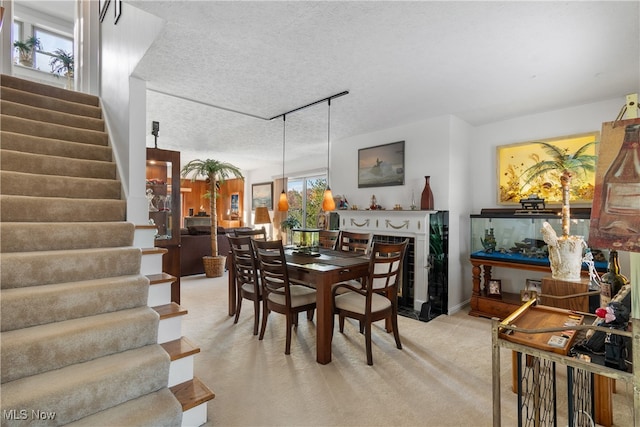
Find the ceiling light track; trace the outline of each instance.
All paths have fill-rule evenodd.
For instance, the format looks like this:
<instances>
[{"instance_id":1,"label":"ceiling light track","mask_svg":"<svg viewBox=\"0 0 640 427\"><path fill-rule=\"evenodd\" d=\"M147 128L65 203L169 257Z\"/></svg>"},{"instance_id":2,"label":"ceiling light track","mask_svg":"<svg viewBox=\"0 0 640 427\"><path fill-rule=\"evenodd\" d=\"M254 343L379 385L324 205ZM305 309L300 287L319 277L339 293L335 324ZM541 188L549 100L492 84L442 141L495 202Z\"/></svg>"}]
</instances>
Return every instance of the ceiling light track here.
<instances>
[{"instance_id":1,"label":"ceiling light track","mask_svg":"<svg viewBox=\"0 0 640 427\"><path fill-rule=\"evenodd\" d=\"M187 101L214 108L233 113L244 115L250 117L267 121L271 120L271 119L244 112L220 106L208 103L187 97L155 89L149 88L147 90L161 94L181 99Z\"/></svg>"},{"instance_id":2,"label":"ceiling light track","mask_svg":"<svg viewBox=\"0 0 640 427\"><path fill-rule=\"evenodd\" d=\"M160 94L177 98L187 101L214 108L233 113L244 115L250 117L267 121L270 121L277 118L285 116L320 103L349 94L349 91L344 91L324 98L305 105L277 115L270 118L262 117L254 114L248 113L217 105L212 104L187 97L151 88L146 89Z\"/></svg>"},{"instance_id":3,"label":"ceiling light track","mask_svg":"<svg viewBox=\"0 0 640 427\"><path fill-rule=\"evenodd\" d=\"M269 120L271 120L288 115L294 112L300 111L301 110L326 101L331 101L332 99L340 97L349 94L349 91L344 91L337 94L324 98L294 109L270 118Z\"/></svg>"}]
</instances>

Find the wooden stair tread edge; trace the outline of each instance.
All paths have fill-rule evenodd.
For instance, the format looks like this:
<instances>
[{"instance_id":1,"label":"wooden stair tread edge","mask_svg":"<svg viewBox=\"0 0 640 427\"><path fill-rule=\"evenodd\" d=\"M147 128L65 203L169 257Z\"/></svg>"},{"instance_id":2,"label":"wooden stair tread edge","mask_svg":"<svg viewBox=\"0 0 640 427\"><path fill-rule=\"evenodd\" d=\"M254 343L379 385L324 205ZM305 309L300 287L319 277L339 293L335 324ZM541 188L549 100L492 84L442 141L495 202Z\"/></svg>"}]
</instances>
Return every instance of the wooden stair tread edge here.
<instances>
[{"instance_id":1,"label":"wooden stair tread edge","mask_svg":"<svg viewBox=\"0 0 640 427\"><path fill-rule=\"evenodd\" d=\"M145 276L149 279L149 284L152 285L167 283L172 283L176 281L177 279L176 277L167 273L163 272L162 273L156 274L150 274Z\"/></svg>"},{"instance_id":2,"label":"wooden stair tread edge","mask_svg":"<svg viewBox=\"0 0 640 427\"><path fill-rule=\"evenodd\" d=\"M194 377L193 379L169 388L171 391L182 406L184 412L186 411L215 398L215 394L197 377Z\"/></svg>"},{"instance_id":3,"label":"wooden stair tread edge","mask_svg":"<svg viewBox=\"0 0 640 427\"><path fill-rule=\"evenodd\" d=\"M196 346L186 337L182 336L181 338L171 341L160 344L170 356L170 360L172 361L187 357L196 354L200 352L200 348Z\"/></svg>"},{"instance_id":4,"label":"wooden stair tread edge","mask_svg":"<svg viewBox=\"0 0 640 427\"><path fill-rule=\"evenodd\" d=\"M168 253L168 249L164 248L157 247L153 247L151 248L142 248L141 250L143 255L164 254Z\"/></svg>"},{"instance_id":5,"label":"wooden stair tread edge","mask_svg":"<svg viewBox=\"0 0 640 427\"><path fill-rule=\"evenodd\" d=\"M163 319L180 316L188 314L188 310L180 306L176 302L171 302L171 303L158 306L152 307L160 316L160 319Z\"/></svg>"}]
</instances>

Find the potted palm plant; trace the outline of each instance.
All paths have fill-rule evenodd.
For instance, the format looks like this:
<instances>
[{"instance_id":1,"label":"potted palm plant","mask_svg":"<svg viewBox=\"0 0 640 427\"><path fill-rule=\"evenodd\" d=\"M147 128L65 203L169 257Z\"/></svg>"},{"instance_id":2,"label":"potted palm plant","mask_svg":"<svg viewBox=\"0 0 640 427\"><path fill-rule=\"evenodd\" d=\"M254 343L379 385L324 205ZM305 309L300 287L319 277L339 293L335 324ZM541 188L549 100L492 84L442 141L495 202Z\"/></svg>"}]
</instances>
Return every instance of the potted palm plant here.
<instances>
[{"instance_id":1,"label":"potted palm plant","mask_svg":"<svg viewBox=\"0 0 640 427\"><path fill-rule=\"evenodd\" d=\"M34 53L36 49L42 49L42 45L39 39L35 36L31 36L24 41L16 40L13 45L18 51L19 55L19 63L27 67L33 67Z\"/></svg>"},{"instance_id":2,"label":"potted palm plant","mask_svg":"<svg viewBox=\"0 0 640 427\"><path fill-rule=\"evenodd\" d=\"M56 49L52 58L49 63L52 68L51 72L57 75L62 75L67 77L67 88L70 89L72 78L73 80L74 66L74 58L73 54L66 51L62 49Z\"/></svg>"},{"instance_id":3,"label":"potted palm plant","mask_svg":"<svg viewBox=\"0 0 640 427\"><path fill-rule=\"evenodd\" d=\"M582 236L570 236L570 187L572 176L582 173L595 171L596 163L596 156L586 154L586 149L595 142L590 142L582 146L574 153L570 153L551 144L539 142L545 147L545 151L550 155L552 159L539 162L523 172L528 175L527 183L537 177L545 174L550 171L559 173L562 190L562 236L558 237L555 231L548 222L544 222L542 231L543 237L549 248L549 257L553 278L570 281L580 281L580 272L582 265L582 251L586 244Z\"/></svg>"},{"instance_id":4,"label":"potted palm plant","mask_svg":"<svg viewBox=\"0 0 640 427\"><path fill-rule=\"evenodd\" d=\"M281 229L286 235L287 240L287 244L292 244L292 229L301 227L300 221L296 217L289 215L286 219L281 222Z\"/></svg>"},{"instance_id":5,"label":"potted palm plant","mask_svg":"<svg viewBox=\"0 0 640 427\"><path fill-rule=\"evenodd\" d=\"M205 272L206 277L218 277L223 276L226 256L218 254L217 231L217 225L218 221L216 208L217 190L218 184L223 182L230 177L244 178L239 168L231 164L211 159L202 160L198 159L189 162L183 166L181 173L184 178L190 176L194 180L198 177L205 177L209 185L209 198L211 217L211 257L203 257Z\"/></svg>"},{"instance_id":6,"label":"potted palm plant","mask_svg":"<svg viewBox=\"0 0 640 427\"><path fill-rule=\"evenodd\" d=\"M52 69L52 73L60 75L69 76L73 77L74 67L74 58L73 54L62 49L56 49L52 58L50 62Z\"/></svg>"}]
</instances>

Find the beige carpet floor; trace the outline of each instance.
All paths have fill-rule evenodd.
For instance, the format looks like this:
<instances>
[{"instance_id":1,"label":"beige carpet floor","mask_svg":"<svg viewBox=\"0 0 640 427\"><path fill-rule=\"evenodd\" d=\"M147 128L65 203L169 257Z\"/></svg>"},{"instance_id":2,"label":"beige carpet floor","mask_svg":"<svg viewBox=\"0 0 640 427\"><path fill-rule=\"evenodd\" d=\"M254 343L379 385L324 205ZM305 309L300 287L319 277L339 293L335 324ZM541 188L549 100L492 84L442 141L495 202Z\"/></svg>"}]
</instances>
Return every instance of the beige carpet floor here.
<instances>
[{"instance_id":1,"label":"beige carpet floor","mask_svg":"<svg viewBox=\"0 0 640 427\"><path fill-rule=\"evenodd\" d=\"M403 350L396 349L392 334L385 333L378 324L373 331L373 366L366 366L364 340L355 323L346 325L344 335L335 328L333 343L333 362L327 365L318 365L315 360L315 324L300 315L300 324L292 339L291 356L284 355L285 327L283 315L270 314L264 341L252 335L254 309L246 302L237 325L227 313L227 274L223 278L209 279L201 275L181 278L182 304L189 312L183 322L183 334L202 348L196 356L195 372L217 395L208 405L208 426L492 426L492 371L490 321L470 316L464 311L448 316L440 316L427 323L403 317L398 318ZM517 426L517 397L511 391L511 351L503 349L501 353L502 426ZM632 390L620 383L614 399L614 422L616 426L632 426ZM562 366L557 366L558 426L566 426L566 369Z\"/></svg>"}]
</instances>

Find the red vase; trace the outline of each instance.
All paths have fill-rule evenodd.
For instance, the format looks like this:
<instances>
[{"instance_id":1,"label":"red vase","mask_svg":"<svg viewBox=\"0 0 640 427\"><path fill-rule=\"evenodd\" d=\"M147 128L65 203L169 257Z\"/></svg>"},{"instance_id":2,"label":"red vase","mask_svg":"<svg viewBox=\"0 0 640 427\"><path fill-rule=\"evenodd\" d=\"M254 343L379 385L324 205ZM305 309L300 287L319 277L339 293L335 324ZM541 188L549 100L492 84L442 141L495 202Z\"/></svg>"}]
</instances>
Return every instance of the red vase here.
<instances>
[{"instance_id":1,"label":"red vase","mask_svg":"<svg viewBox=\"0 0 640 427\"><path fill-rule=\"evenodd\" d=\"M434 200L432 191L430 185L430 176L425 176L425 186L422 193L421 197L421 201L420 210L434 210Z\"/></svg>"}]
</instances>

